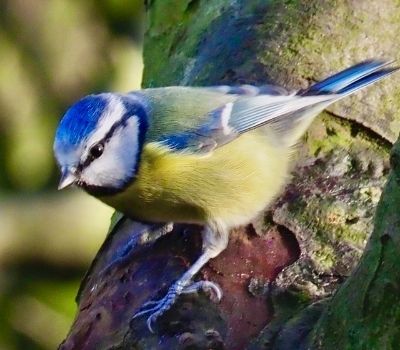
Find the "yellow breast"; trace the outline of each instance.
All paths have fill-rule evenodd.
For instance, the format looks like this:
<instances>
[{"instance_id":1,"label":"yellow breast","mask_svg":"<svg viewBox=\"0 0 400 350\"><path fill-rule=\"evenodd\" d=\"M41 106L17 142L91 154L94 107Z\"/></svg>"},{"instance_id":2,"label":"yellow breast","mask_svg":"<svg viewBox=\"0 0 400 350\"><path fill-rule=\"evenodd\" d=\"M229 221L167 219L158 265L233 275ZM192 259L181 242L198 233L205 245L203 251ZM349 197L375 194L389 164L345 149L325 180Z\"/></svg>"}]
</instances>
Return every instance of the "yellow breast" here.
<instances>
[{"instance_id":1,"label":"yellow breast","mask_svg":"<svg viewBox=\"0 0 400 350\"><path fill-rule=\"evenodd\" d=\"M168 221L188 223L204 223L212 220L224 223L228 228L247 223L270 203L277 194L284 184L287 176L290 156L290 149L281 149L268 142L265 133L256 130L246 134L206 155L186 154L171 152L155 143L147 144L143 150L140 168L137 177L125 191L114 196L104 196L101 200L127 215L137 219L149 221Z\"/></svg>"}]
</instances>

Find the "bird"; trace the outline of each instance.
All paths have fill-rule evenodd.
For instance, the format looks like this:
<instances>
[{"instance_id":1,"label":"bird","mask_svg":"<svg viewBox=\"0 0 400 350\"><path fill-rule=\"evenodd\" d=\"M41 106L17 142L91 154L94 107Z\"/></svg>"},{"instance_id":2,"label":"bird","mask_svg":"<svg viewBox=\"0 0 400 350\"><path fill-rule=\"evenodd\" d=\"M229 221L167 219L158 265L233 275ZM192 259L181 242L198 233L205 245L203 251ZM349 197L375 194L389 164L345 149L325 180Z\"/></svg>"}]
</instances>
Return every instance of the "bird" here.
<instances>
[{"instance_id":1,"label":"bird","mask_svg":"<svg viewBox=\"0 0 400 350\"><path fill-rule=\"evenodd\" d=\"M163 299L147 302L132 318L148 314L147 325L152 332L154 322L174 304L180 295L205 290L214 292L219 300L223 295L218 285L210 281L193 281L194 277L209 260L218 256L227 246L231 229L248 223L263 211L278 195L288 181L295 148L315 117L329 105L389 75L397 70L392 61L373 59L356 64L309 87L292 93L281 87L272 85L253 86L245 85L199 87L177 86L150 88L124 93L103 93L88 95L71 106L62 117L56 131L53 149L61 174L59 189L75 185L130 218L144 222L202 224L202 254L169 289Z\"/></svg>"}]
</instances>

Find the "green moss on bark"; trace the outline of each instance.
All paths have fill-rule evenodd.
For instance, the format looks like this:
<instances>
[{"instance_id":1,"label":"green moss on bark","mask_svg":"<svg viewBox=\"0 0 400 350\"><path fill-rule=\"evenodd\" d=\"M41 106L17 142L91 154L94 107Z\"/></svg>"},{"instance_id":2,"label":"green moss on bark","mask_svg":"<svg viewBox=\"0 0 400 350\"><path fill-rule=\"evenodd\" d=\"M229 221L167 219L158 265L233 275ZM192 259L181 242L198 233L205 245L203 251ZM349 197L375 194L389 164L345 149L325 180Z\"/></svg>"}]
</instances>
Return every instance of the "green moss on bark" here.
<instances>
[{"instance_id":1,"label":"green moss on bark","mask_svg":"<svg viewBox=\"0 0 400 350\"><path fill-rule=\"evenodd\" d=\"M170 85L181 85L185 77L185 73L191 68L196 57L196 50L203 37L207 35L212 22L221 15L226 2L222 0L213 0L208 2L206 6L200 6L197 0L187 0L183 1L175 0L168 0L166 1L155 1L152 5L148 20L148 25L144 50L144 61L145 67L143 81L143 85L147 87Z\"/></svg>"},{"instance_id":2,"label":"green moss on bark","mask_svg":"<svg viewBox=\"0 0 400 350\"><path fill-rule=\"evenodd\" d=\"M308 288L309 274L311 269L320 274L349 275L360 257L368 237L373 227L373 215L387 175L389 164L389 145L384 142L378 142L366 130L356 129L350 122L324 114L316 120L305 137L305 143L300 153L307 155L294 171L293 179L283 200L279 200L274 209L273 221L288 228L295 233L302 251L302 263L304 268L299 270L297 266L287 268L282 277L290 279L295 276L296 284L302 284L314 296L324 295L323 286L327 282L322 280L313 281L316 288ZM300 271L306 271L305 275Z\"/></svg>"},{"instance_id":3,"label":"green moss on bark","mask_svg":"<svg viewBox=\"0 0 400 350\"><path fill-rule=\"evenodd\" d=\"M295 88L304 88L312 81L317 81L328 75L360 61L372 58L400 59L400 44L397 38L400 28L400 3L396 0L372 1L312 0L307 2L297 1L273 1L271 7L259 29L261 36L269 39L261 42L261 48L258 52L259 61L264 64L272 79L283 85ZM391 142L395 141L400 130L400 78L395 76L374 87L329 108L336 114L354 120L366 126Z\"/></svg>"},{"instance_id":4,"label":"green moss on bark","mask_svg":"<svg viewBox=\"0 0 400 350\"><path fill-rule=\"evenodd\" d=\"M376 213L375 228L358 268L339 290L325 310L319 322L313 332L312 339L313 348L326 350L333 349L397 349L400 342L400 270L398 266L398 254L400 250L400 220L398 208L400 201L400 142L398 142L392 152L392 161L393 169L383 194Z\"/></svg>"}]
</instances>

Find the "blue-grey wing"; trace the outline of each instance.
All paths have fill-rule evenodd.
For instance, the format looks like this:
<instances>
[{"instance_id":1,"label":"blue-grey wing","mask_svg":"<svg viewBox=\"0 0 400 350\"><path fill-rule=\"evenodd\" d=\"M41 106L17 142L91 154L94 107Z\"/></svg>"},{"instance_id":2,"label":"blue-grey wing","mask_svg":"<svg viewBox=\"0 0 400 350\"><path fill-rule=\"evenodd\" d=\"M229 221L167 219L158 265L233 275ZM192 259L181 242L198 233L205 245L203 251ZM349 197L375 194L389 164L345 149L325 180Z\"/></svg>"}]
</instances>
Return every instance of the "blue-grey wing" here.
<instances>
[{"instance_id":1,"label":"blue-grey wing","mask_svg":"<svg viewBox=\"0 0 400 350\"><path fill-rule=\"evenodd\" d=\"M219 103L219 107L211 110L201 117L202 122L196 127L185 128L174 133L169 133L156 140L167 146L173 150L188 152L208 152L233 140L239 136L239 132L224 125L232 109L233 104L241 100L241 104L236 105L240 107L247 98L251 99L256 96L287 96L288 92L283 87L272 85L266 85L260 86L244 85L232 86L223 85L204 88L190 88L196 93L212 92L219 96L226 96L228 103ZM222 101L221 97L215 99Z\"/></svg>"},{"instance_id":2,"label":"blue-grey wing","mask_svg":"<svg viewBox=\"0 0 400 350\"><path fill-rule=\"evenodd\" d=\"M229 86L225 85L210 87L207 89L212 90L226 94L229 94L241 96L246 96L251 97L249 96L266 95L288 95L288 91L280 86L267 84L260 86L247 85Z\"/></svg>"},{"instance_id":3,"label":"blue-grey wing","mask_svg":"<svg viewBox=\"0 0 400 350\"><path fill-rule=\"evenodd\" d=\"M333 95L325 96L311 96L303 97L298 95L278 94L276 90L267 92L272 92L275 94L264 94L266 90L247 86L238 91L239 88L223 87L213 88L220 92L229 88L231 90L223 92L227 94L235 94L237 98L209 112L202 118L203 122L196 127L186 129L173 133L169 133L162 136L157 141L175 151L202 153L206 153L211 151L232 141L244 133L264 125L270 125L272 131L278 134L293 127L293 121L299 119L304 113L294 116L295 112L301 111L305 108L314 105L323 103L327 101L331 101L335 98ZM256 93L261 90L263 93Z\"/></svg>"},{"instance_id":4,"label":"blue-grey wing","mask_svg":"<svg viewBox=\"0 0 400 350\"><path fill-rule=\"evenodd\" d=\"M267 127L276 134L276 138L286 146L290 146L297 142L315 116L330 104L379 80L397 70L397 68L386 67L390 62L375 60L369 60L358 64L334 75L312 86L307 90L299 93L289 94L282 88L270 85L259 87L255 87L247 85L234 87L224 86L209 88L207 89L228 95L235 95L236 98L212 110L206 114L201 125L164 136L160 141L176 151L203 152L208 152L233 140L242 134L259 127Z\"/></svg>"}]
</instances>

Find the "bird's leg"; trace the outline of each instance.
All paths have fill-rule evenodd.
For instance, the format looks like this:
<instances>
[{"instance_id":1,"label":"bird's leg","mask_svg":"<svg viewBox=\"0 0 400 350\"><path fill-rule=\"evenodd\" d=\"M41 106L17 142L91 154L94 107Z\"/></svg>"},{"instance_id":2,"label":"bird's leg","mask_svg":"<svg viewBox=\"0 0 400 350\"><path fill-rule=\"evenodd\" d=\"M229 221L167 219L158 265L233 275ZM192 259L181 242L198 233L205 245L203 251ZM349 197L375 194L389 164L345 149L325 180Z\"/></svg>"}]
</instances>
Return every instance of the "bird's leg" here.
<instances>
[{"instance_id":1,"label":"bird's leg","mask_svg":"<svg viewBox=\"0 0 400 350\"><path fill-rule=\"evenodd\" d=\"M210 281L202 281L192 282L192 279L209 260L215 257L226 248L228 241L228 230L214 230L207 225L203 231L203 252L202 254L182 277L177 280L169 289L167 293L162 299L155 301L151 301L144 304L139 312L138 312L132 317L135 318L146 314L150 314L147 320L147 325L150 331L153 332L152 324L163 314L173 306L180 294L196 293L200 290L209 291L213 291L219 301L222 297L222 291L218 285Z\"/></svg>"}]
</instances>

